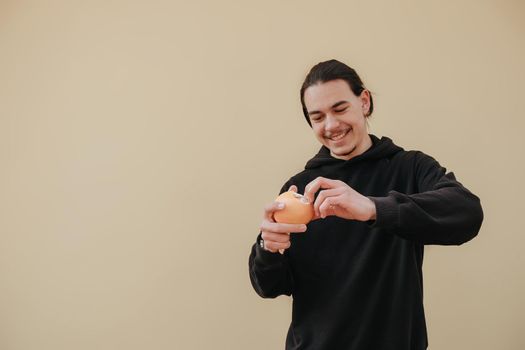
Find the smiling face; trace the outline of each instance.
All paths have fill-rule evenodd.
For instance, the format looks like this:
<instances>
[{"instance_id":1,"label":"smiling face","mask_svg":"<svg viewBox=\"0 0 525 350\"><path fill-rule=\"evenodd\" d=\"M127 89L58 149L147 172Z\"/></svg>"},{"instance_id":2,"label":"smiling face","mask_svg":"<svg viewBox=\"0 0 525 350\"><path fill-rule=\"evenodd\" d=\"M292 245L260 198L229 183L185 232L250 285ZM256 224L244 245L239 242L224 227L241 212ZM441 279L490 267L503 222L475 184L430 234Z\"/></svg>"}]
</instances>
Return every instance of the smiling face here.
<instances>
[{"instance_id":1,"label":"smiling face","mask_svg":"<svg viewBox=\"0 0 525 350\"><path fill-rule=\"evenodd\" d=\"M358 97L353 93L346 81L338 79L309 86L304 93L304 101L315 136L319 141L331 151L331 155L335 158L347 160L361 154L373 145L367 130L366 121L366 115L370 107L370 93L365 89Z\"/></svg>"}]
</instances>

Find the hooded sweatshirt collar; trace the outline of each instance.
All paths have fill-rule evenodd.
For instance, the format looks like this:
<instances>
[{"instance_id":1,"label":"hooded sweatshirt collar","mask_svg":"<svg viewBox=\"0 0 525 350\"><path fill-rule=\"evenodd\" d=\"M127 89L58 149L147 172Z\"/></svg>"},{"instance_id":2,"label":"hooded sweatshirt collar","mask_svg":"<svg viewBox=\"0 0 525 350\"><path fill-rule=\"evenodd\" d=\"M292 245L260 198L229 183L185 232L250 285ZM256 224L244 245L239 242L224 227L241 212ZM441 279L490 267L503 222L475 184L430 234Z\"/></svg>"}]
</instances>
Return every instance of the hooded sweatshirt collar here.
<instances>
[{"instance_id":1,"label":"hooded sweatshirt collar","mask_svg":"<svg viewBox=\"0 0 525 350\"><path fill-rule=\"evenodd\" d=\"M371 147L363 153L348 160L344 160L335 158L330 154L330 150L325 146L323 145L315 156L306 163L305 169L311 169L320 167L326 165L346 162L348 164L352 164L359 161L383 158L388 157L404 149L394 144L390 138L383 136L380 140L377 136L370 134L373 143Z\"/></svg>"}]
</instances>

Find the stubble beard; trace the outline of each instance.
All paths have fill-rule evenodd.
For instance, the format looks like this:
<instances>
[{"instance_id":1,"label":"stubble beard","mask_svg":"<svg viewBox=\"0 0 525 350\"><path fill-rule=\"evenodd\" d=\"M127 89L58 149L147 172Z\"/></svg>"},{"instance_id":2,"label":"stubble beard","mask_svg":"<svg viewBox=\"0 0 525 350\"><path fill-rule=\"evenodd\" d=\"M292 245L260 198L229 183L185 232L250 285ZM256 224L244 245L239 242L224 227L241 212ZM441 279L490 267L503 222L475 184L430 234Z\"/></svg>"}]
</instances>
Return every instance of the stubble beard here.
<instances>
[{"instance_id":1,"label":"stubble beard","mask_svg":"<svg viewBox=\"0 0 525 350\"><path fill-rule=\"evenodd\" d=\"M334 152L331 149L331 154L336 158L345 158L351 156L355 151L357 147L358 146L354 146L350 151L343 154L338 154Z\"/></svg>"}]
</instances>

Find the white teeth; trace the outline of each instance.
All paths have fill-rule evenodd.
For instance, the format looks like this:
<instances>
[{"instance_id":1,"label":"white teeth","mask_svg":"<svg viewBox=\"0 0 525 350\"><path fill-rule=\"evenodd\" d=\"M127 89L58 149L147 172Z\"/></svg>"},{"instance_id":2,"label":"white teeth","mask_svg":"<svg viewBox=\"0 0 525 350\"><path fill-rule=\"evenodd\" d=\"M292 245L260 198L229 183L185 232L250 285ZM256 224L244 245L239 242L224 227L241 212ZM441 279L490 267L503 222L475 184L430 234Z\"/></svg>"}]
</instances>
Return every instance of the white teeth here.
<instances>
[{"instance_id":1,"label":"white teeth","mask_svg":"<svg viewBox=\"0 0 525 350\"><path fill-rule=\"evenodd\" d=\"M329 137L330 139L336 141L342 139L347 133L347 131L344 132L330 137Z\"/></svg>"}]
</instances>

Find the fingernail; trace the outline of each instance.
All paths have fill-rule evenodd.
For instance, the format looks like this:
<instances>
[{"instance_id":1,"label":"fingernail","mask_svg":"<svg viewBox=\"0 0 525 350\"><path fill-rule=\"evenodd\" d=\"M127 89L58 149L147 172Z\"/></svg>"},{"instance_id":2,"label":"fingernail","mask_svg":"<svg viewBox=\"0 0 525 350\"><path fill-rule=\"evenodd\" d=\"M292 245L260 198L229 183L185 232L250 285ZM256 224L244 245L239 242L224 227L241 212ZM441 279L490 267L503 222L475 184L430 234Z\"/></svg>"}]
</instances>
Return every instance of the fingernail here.
<instances>
[{"instance_id":1,"label":"fingernail","mask_svg":"<svg viewBox=\"0 0 525 350\"><path fill-rule=\"evenodd\" d=\"M306 231L307 227L306 225L302 225L301 228L302 231Z\"/></svg>"}]
</instances>

